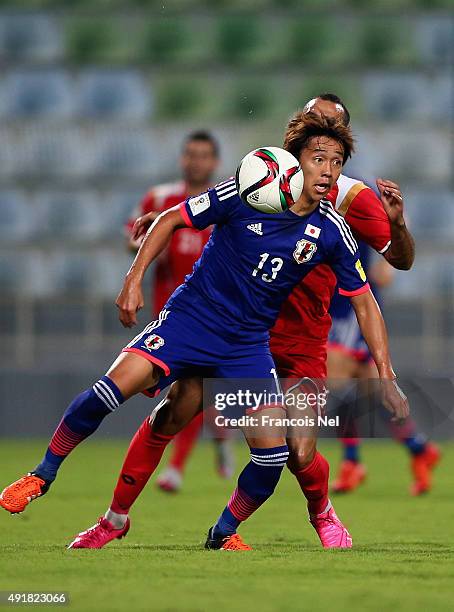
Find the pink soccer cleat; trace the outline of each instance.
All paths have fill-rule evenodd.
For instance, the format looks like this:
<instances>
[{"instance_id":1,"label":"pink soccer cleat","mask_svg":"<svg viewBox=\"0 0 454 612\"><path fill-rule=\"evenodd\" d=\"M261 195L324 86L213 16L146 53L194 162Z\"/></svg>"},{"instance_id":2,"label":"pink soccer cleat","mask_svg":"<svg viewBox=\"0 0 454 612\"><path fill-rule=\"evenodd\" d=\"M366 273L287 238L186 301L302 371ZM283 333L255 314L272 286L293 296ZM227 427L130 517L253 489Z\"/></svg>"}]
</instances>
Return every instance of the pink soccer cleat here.
<instances>
[{"instance_id":1,"label":"pink soccer cleat","mask_svg":"<svg viewBox=\"0 0 454 612\"><path fill-rule=\"evenodd\" d=\"M337 516L332 506L328 511L317 515L310 515L310 521L317 533L324 548L352 548L352 538Z\"/></svg>"},{"instance_id":2,"label":"pink soccer cleat","mask_svg":"<svg viewBox=\"0 0 454 612\"><path fill-rule=\"evenodd\" d=\"M67 549L86 548L98 549L102 548L111 541L115 539L120 539L126 536L130 527L130 520L128 518L124 527L120 529L115 529L113 525L108 520L103 517L100 517L95 525L77 535L75 539L68 545Z\"/></svg>"}]
</instances>

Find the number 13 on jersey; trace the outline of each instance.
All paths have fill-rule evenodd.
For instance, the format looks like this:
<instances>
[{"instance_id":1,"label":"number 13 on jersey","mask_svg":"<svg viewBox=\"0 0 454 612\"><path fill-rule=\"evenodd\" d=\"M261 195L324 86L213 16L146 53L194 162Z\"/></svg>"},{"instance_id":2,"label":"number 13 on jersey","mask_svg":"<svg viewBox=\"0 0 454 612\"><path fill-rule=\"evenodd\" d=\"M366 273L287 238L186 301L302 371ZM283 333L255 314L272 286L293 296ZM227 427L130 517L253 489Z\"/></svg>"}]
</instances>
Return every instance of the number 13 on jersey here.
<instances>
[{"instance_id":1,"label":"number 13 on jersey","mask_svg":"<svg viewBox=\"0 0 454 612\"><path fill-rule=\"evenodd\" d=\"M266 282L271 282L275 280L279 271L282 267L284 263L283 259L278 257L274 257L270 260L271 268L271 276L265 272L261 275L261 279ZM256 268L255 267L252 273L252 276L255 277L263 270L265 264L270 257L270 253L264 253L260 255L260 260Z\"/></svg>"}]
</instances>

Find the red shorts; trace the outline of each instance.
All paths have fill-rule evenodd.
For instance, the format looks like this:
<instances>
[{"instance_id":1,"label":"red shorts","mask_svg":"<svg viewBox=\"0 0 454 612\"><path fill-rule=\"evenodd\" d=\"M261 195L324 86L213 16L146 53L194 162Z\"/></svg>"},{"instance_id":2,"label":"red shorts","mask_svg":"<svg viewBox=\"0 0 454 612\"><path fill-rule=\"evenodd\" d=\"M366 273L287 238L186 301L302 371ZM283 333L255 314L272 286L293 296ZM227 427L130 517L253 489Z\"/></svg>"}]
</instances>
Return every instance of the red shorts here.
<instances>
[{"instance_id":1,"label":"red shorts","mask_svg":"<svg viewBox=\"0 0 454 612\"><path fill-rule=\"evenodd\" d=\"M297 388L299 392L305 394L308 399L312 397L312 407L319 415L323 415L326 401L327 355L326 343L319 342L315 343L299 338L276 336L271 336L270 343L271 352L276 365L278 375L284 392ZM309 378L310 380L303 380Z\"/></svg>"},{"instance_id":2,"label":"red shorts","mask_svg":"<svg viewBox=\"0 0 454 612\"><path fill-rule=\"evenodd\" d=\"M318 379L325 380L327 376L327 351L326 342L318 344L306 342L300 338L285 338L281 336L272 336L270 340L270 346L273 358L275 362L278 374L281 379L286 378L297 378L308 377L314 379Z\"/></svg>"}]
</instances>

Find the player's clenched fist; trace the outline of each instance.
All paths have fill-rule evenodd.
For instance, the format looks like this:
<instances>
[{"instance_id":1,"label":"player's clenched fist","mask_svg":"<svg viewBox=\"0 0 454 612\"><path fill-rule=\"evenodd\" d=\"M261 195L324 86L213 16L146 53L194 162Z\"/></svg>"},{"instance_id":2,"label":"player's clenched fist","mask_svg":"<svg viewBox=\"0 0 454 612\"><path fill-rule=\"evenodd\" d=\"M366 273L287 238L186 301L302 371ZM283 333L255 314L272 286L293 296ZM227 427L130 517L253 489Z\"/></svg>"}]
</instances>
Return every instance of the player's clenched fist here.
<instances>
[{"instance_id":1,"label":"player's clenched fist","mask_svg":"<svg viewBox=\"0 0 454 612\"><path fill-rule=\"evenodd\" d=\"M124 327L131 327L137 324L137 318L136 314L144 305L143 295L142 291L141 284L134 280L126 277L123 287L116 300L116 305L119 309L119 319Z\"/></svg>"},{"instance_id":2,"label":"player's clenched fist","mask_svg":"<svg viewBox=\"0 0 454 612\"><path fill-rule=\"evenodd\" d=\"M409 416L409 403L407 398L395 380L387 379L380 379L382 402L386 409L390 411L392 415L392 421L401 421L405 419Z\"/></svg>"}]
</instances>

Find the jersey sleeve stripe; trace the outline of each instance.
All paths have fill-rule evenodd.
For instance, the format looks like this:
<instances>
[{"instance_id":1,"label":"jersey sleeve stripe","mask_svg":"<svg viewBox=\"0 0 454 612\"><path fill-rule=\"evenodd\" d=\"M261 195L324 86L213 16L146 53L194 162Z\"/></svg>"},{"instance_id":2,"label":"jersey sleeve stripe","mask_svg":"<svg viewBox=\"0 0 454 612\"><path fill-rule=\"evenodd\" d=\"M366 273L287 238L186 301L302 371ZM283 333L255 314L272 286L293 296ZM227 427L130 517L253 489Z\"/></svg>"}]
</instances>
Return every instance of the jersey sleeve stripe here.
<instances>
[{"instance_id":1,"label":"jersey sleeve stripe","mask_svg":"<svg viewBox=\"0 0 454 612\"><path fill-rule=\"evenodd\" d=\"M361 287L360 288L353 291L349 291L339 288L338 292L339 292L340 295L348 297L353 297L367 292L371 289L369 283L367 283Z\"/></svg>"},{"instance_id":2,"label":"jersey sleeve stripe","mask_svg":"<svg viewBox=\"0 0 454 612\"><path fill-rule=\"evenodd\" d=\"M236 187L233 188L233 189L227 192L225 192L221 195L217 197L219 197L219 201L222 201L237 195L238 193L236 189Z\"/></svg>"},{"instance_id":3,"label":"jersey sleeve stripe","mask_svg":"<svg viewBox=\"0 0 454 612\"><path fill-rule=\"evenodd\" d=\"M390 239L382 249L378 251L379 254L383 254L388 250L391 245L391 241Z\"/></svg>"},{"instance_id":4,"label":"jersey sleeve stripe","mask_svg":"<svg viewBox=\"0 0 454 612\"><path fill-rule=\"evenodd\" d=\"M188 226L195 229L193 224L188 214L186 207L186 202L183 202L179 204L180 213L183 218L183 219Z\"/></svg>"},{"instance_id":5,"label":"jersey sleeve stripe","mask_svg":"<svg viewBox=\"0 0 454 612\"><path fill-rule=\"evenodd\" d=\"M235 182L233 179L215 187L215 189L218 194L218 195L222 195L222 193L229 190L233 187L235 187Z\"/></svg>"},{"instance_id":6,"label":"jersey sleeve stripe","mask_svg":"<svg viewBox=\"0 0 454 612\"><path fill-rule=\"evenodd\" d=\"M235 178L232 176L230 176L230 177L216 184L215 186L216 190L217 188L221 188L226 185L230 183L235 182Z\"/></svg>"},{"instance_id":7,"label":"jersey sleeve stripe","mask_svg":"<svg viewBox=\"0 0 454 612\"><path fill-rule=\"evenodd\" d=\"M224 195L225 193L233 190L237 188L236 187L235 183L233 183L229 185L220 190L216 189L216 193L220 196Z\"/></svg>"},{"instance_id":8,"label":"jersey sleeve stripe","mask_svg":"<svg viewBox=\"0 0 454 612\"><path fill-rule=\"evenodd\" d=\"M359 182L352 186L345 196L340 204L337 208L337 211L340 215L345 216L351 204L354 199L362 190L366 189L366 184Z\"/></svg>"}]
</instances>

